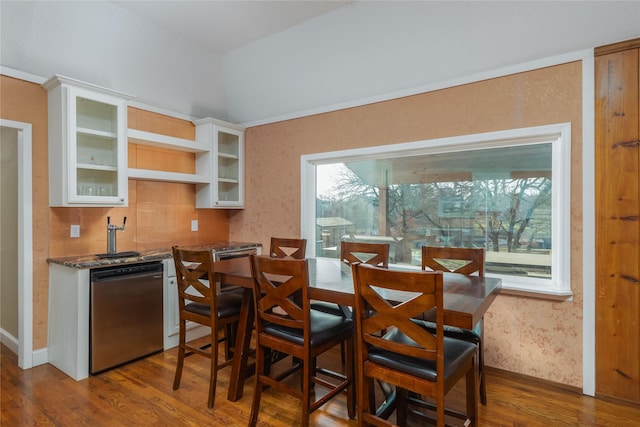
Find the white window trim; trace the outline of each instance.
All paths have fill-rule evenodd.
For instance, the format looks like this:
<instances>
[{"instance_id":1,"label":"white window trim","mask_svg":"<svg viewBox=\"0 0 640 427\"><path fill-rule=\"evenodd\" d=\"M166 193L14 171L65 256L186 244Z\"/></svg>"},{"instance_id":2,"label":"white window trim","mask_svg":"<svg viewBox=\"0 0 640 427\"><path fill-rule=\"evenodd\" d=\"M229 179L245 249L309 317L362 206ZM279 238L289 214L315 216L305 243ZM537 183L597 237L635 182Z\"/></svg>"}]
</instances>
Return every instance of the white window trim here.
<instances>
[{"instance_id":1,"label":"white window trim","mask_svg":"<svg viewBox=\"0 0 640 427\"><path fill-rule=\"evenodd\" d=\"M311 242L309 254L315 256L316 229L315 222L316 202L315 198L316 178L315 170L316 165L362 160L431 154L547 142L552 142L552 171L553 181L552 204L553 208L552 239L552 247L561 249L552 251L552 279L532 278L489 274L489 276L501 278L503 292L566 300L572 297L570 278L570 245L571 155L571 123L557 124L435 139L380 146L305 155L301 156L301 236Z\"/></svg>"}]
</instances>

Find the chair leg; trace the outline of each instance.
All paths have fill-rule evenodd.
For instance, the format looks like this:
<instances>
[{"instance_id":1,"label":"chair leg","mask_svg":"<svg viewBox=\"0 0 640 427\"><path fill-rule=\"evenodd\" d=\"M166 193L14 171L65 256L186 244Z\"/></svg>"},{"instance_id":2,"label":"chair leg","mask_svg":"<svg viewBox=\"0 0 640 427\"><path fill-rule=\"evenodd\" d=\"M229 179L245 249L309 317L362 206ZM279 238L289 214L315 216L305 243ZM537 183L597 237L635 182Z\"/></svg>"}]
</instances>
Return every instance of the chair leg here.
<instances>
[{"instance_id":1,"label":"chair leg","mask_svg":"<svg viewBox=\"0 0 640 427\"><path fill-rule=\"evenodd\" d=\"M467 425L473 426L473 427L477 426L478 409L478 389L477 378L478 380L477 371L476 360L474 363L474 367L467 372L466 377L466 407L467 417L470 422L471 423Z\"/></svg>"},{"instance_id":2,"label":"chair leg","mask_svg":"<svg viewBox=\"0 0 640 427\"><path fill-rule=\"evenodd\" d=\"M487 405L486 386L485 379L484 354L484 319L480 321L480 329L478 335L478 342L477 340L478 352L477 363L479 380L480 400L482 405Z\"/></svg>"},{"instance_id":3,"label":"chair leg","mask_svg":"<svg viewBox=\"0 0 640 427\"><path fill-rule=\"evenodd\" d=\"M348 417L351 419L355 418L356 414L356 381L355 366L354 343L352 339L345 344L344 343L346 354L345 353L346 361L346 376L351 379L350 383L347 388L347 401Z\"/></svg>"},{"instance_id":4,"label":"chair leg","mask_svg":"<svg viewBox=\"0 0 640 427\"><path fill-rule=\"evenodd\" d=\"M185 355L186 324L184 320L180 320L179 333L179 339L178 356L175 375L174 377L173 390L177 390L180 385Z\"/></svg>"},{"instance_id":5,"label":"chair leg","mask_svg":"<svg viewBox=\"0 0 640 427\"><path fill-rule=\"evenodd\" d=\"M483 353L482 342L477 345L479 345L478 361L479 379L480 398L481 404L486 406L487 402L486 389L485 374L485 370L483 357Z\"/></svg>"},{"instance_id":6,"label":"chair leg","mask_svg":"<svg viewBox=\"0 0 640 427\"><path fill-rule=\"evenodd\" d=\"M377 409L376 403L375 392L374 379L370 378L364 378L363 380L365 383L367 393L367 397L363 397L363 401L368 399L368 413L376 416L378 407Z\"/></svg>"},{"instance_id":7,"label":"chair leg","mask_svg":"<svg viewBox=\"0 0 640 427\"><path fill-rule=\"evenodd\" d=\"M314 376L316 375L317 367L317 360L316 358L312 358L310 364L310 376ZM311 390L315 389L315 382L311 381L309 383L309 389ZM301 384L304 386L304 383ZM302 363L302 361L299 362Z\"/></svg>"},{"instance_id":8,"label":"chair leg","mask_svg":"<svg viewBox=\"0 0 640 427\"><path fill-rule=\"evenodd\" d=\"M231 360L233 357L233 352L237 335L237 323L235 322L233 323L228 323L225 328L225 360Z\"/></svg>"},{"instance_id":9,"label":"chair leg","mask_svg":"<svg viewBox=\"0 0 640 427\"><path fill-rule=\"evenodd\" d=\"M408 397L408 393L406 389L396 388L396 398L397 402L396 411L396 423L401 427L405 427L407 424L408 410L407 403Z\"/></svg>"},{"instance_id":10,"label":"chair leg","mask_svg":"<svg viewBox=\"0 0 640 427\"><path fill-rule=\"evenodd\" d=\"M445 427L445 400L444 395L442 397L437 399L436 408L436 427ZM474 377L474 379L476 374L473 369L469 371ZM467 396L467 398L467 408L469 405ZM467 373L467 379L470 377Z\"/></svg>"},{"instance_id":11,"label":"chair leg","mask_svg":"<svg viewBox=\"0 0 640 427\"><path fill-rule=\"evenodd\" d=\"M302 363L302 412L301 427L309 427L309 422L311 403L311 393L313 381L311 379L314 374L315 376L316 364L316 359L314 358L308 363Z\"/></svg>"},{"instance_id":12,"label":"chair leg","mask_svg":"<svg viewBox=\"0 0 640 427\"><path fill-rule=\"evenodd\" d=\"M266 354L264 348L257 342L256 349L256 361L255 384L254 394L251 408L251 412L249 422L249 427L256 427L261 397L263 386L261 380L261 376L265 375L265 358Z\"/></svg>"},{"instance_id":13,"label":"chair leg","mask_svg":"<svg viewBox=\"0 0 640 427\"><path fill-rule=\"evenodd\" d=\"M214 404L217 380L218 353L218 341L217 334L212 331L211 340L211 353L210 376L209 392L208 403L208 408L212 408Z\"/></svg>"}]
</instances>

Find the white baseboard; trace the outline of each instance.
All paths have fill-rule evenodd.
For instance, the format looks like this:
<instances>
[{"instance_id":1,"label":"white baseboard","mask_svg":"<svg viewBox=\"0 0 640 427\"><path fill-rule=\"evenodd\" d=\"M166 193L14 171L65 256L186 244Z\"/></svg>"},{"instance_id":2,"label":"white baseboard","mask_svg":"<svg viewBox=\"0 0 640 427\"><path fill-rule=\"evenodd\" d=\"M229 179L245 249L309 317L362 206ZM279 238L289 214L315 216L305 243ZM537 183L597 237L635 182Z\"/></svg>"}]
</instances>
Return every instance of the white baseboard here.
<instances>
[{"instance_id":1,"label":"white baseboard","mask_svg":"<svg viewBox=\"0 0 640 427\"><path fill-rule=\"evenodd\" d=\"M33 367L48 363L48 352L47 348L44 348L33 351L32 356L33 354L32 365Z\"/></svg>"},{"instance_id":2,"label":"white baseboard","mask_svg":"<svg viewBox=\"0 0 640 427\"><path fill-rule=\"evenodd\" d=\"M0 342L17 355L19 351L19 344L18 340L4 329L0 328ZM210 328L200 325L193 325L187 332L187 341L189 341L200 338L209 334L210 332ZM48 350L46 347L32 351L32 367L38 366L48 363ZM177 346L179 338L177 334L165 338L164 349L166 350Z\"/></svg>"},{"instance_id":3,"label":"white baseboard","mask_svg":"<svg viewBox=\"0 0 640 427\"><path fill-rule=\"evenodd\" d=\"M0 342L6 346L13 352L17 355L19 351L19 343L17 339L5 330L0 328Z\"/></svg>"},{"instance_id":4,"label":"white baseboard","mask_svg":"<svg viewBox=\"0 0 640 427\"><path fill-rule=\"evenodd\" d=\"M9 348L13 352L18 356L19 350L19 343L18 339L13 336L5 330L0 328L0 342ZM32 352L32 367L48 363L48 355L47 348L42 348Z\"/></svg>"}]
</instances>

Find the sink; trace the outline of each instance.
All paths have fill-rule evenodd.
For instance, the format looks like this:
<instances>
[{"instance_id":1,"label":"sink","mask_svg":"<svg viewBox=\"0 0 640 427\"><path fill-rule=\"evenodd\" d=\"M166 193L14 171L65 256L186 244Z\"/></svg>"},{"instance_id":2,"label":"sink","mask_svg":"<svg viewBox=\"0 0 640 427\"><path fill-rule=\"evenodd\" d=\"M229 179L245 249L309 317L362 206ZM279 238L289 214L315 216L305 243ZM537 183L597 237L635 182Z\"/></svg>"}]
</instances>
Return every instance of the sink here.
<instances>
[{"instance_id":1,"label":"sink","mask_svg":"<svg viewBox=\"0 0 640 427\"><path fill-rule=\"evenodd\" d=\"M97 257L103 259L118 258L138 257L140 254L139 252L131 251L126 251L124 252L120 252L113 254L96 254Z\"/></svg>"}]
</instances>

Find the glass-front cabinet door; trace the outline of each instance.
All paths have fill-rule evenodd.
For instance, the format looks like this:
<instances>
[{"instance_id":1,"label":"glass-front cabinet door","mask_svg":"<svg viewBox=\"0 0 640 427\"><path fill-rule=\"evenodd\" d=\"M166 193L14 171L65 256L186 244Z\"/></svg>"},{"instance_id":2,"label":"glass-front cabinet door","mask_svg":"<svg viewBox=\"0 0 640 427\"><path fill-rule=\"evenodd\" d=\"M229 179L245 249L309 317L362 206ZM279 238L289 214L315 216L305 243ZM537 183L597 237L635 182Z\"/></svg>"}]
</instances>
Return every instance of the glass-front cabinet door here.
<instances>
[{"instance_id":1,"label":"glass-front cabinet door","mask_svg":"<svg viewBox=\"0 0 640 427\"><path fill-rule=\"evenodd\" d=\"M127 143L126 102L130 97L119 93L57 76L44 84L49 91L49 150L50 206L121 206L127 204Z\"/></svg>"},{"instance_id":2,"label":"glass-front cabinet door","mask_svg":"<svg viewBox=\"0 0 640 427\"><path fill-rule=\"evenodd\" d=\"M207 118L193 122L196 126L196 140L202 142L211 144L211 151L200 156L195 163L199 174L210 176L212 180L207 184L198 184L196 194L196 208L244 208L244 129L215 119Z\"/></svg>"},{"instance_id":3,"label":"glass-front cabinet door","mask_svg":"<svg viewBox=\"0 0 640 427\"><path fill-rule=\"evenodd\" d=\"M217 181L215 190L217 194L216 201L218 206L239 207L243 206L243 187L242 182L243 172L242 155L243 149L242 132L227 128L217 127L215 130L217 143L214 147L217 166Z\"/></svg>"}]
</instances>

